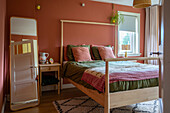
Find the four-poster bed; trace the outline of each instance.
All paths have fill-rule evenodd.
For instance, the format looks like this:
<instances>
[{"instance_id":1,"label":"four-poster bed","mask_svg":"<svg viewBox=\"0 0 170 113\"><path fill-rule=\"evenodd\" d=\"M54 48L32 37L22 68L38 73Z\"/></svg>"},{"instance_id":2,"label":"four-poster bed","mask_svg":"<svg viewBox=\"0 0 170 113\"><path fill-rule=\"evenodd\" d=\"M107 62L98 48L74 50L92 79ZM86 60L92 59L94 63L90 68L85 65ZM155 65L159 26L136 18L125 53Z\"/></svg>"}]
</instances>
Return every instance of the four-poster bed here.
<instances>
[{"instance_id":1,"label":"four-poster bed","mask_svg":"<svg viewBox=\"0 0 170 113\"><path fill-rule=\"evenodd\" d=\"M109 64L110 62L119 61L125 61L136 60L140 61L149 60L158 60L159 62L159 58L155 57L157 58L137 57L139 58L122 58L106 59L105 62L105 91L104 93L100 93L96 90L89 89L79 84L68 78L66 78L66 79L80 90L97 102L104 107L104 113L109 113L111 108L114 108L129 105L141 102L148 101L156 99L158 99L159 95L159 90L158 86L154 87L138 89L133 90L123 91L111 93L109 87ZM116 26L113 24L104 23L92 22L79 21L65 20L61 20L61 44L60 59L60 63L63 64L63 46L64 48L63 41L63 24L66 23L73 23L84 24L101 25ZM115 45L115 54L117 49ZM116 40L115 41L116 43Z\"/></svg>"}]
</instances>

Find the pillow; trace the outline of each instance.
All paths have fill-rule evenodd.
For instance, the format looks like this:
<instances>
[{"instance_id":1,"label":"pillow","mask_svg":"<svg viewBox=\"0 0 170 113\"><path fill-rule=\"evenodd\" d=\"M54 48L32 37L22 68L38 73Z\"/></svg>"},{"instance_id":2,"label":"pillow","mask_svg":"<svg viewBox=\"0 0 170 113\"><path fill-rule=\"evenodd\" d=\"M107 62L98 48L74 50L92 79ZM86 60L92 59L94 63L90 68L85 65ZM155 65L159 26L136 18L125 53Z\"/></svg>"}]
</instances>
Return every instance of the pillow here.
<instances>
[{"instance_id":1,"label":"pillow","mask_svg":"<svg viewBox=\"0 0 170 113\"><path fill-rule=\"evenodd\" d=\"M90 52L90 45L67 45L67 57L69 61L75 61L74 58L72 51L72 48L75 47L88 47Z\"/></svg>"},{"instance_id":2,"label":"pillow","mask_svg":"<svg viewBox=\"0 0 170 113\"><path fill-rule=\"evenodd\" d=\"M98 47L99 52L102 59L102 60L110 58L115 58L115 56L114 55L111 47Z\"/></svg>"},{"instance_id":3,"label":"pillow","mask_svg":"<svg viewBox=\"0 0 170 113\"><path fill-rule=\"evenodd\" d=\"M101 60L102 59L99 53L98 48L99 47L111 47L111 45L104 46L100 45L92 45L92 53L94 54L92 54L95 60Z\"/></svg>"},{"instance_id":4,"label":"pillow","mask_svg":"<svg viewBox=\"0 0 170 113\"><path fill-rule=\"evenodd\" d=\"M89 49L88 47L73 47L72 50L75 60L76 61L80 62L83 61L92 61Z\"/></svg>"}]
</instances>

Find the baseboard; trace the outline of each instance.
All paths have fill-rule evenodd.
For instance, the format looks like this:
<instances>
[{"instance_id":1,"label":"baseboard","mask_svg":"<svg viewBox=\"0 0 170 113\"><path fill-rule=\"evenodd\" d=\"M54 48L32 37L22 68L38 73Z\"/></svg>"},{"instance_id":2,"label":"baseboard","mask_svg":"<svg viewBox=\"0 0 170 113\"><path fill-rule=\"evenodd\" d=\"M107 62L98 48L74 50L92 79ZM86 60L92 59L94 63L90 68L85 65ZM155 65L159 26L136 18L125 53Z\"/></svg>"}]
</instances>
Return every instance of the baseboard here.
<instances>
[{"instance_id":1,"label":"baseboard","mask_svg":"<svg viewBox=\"0 0 170 113\"><path fill-rule=\"evenodd\" d=\"M57 90L57 85L55 86L42 86L42 91L46 91Z\"/></svg>"},{"instance_id":2,"label":"baseboard","mask_svg":"<svg viewBox=\"0 0 170 113\"><path fill-rule=\"evenodd\" d=\"M6 96L5 96L3 104L1 113L4 113L5 111L5 107L6 103L7 99L6 101Z\"/></svg>"},{"instance_id":3,"label":"baseboard","mask_svg":"<svg viewBox=\"0 0 170 113\"><path fill-rule=\"evenodd\" d=\"M46 91L57 90L58 86L57 88L57 84L56 86L44 86L42 87L42 91ZM61 88L63 89L74 88L75 86L71 84L63 84Z\"/></svg>"},{"instance_id":4,"label":"baseboard","mask_svg":"<svg viewBox=\"0 0 170 113\"><path fill-rule=\"evenodd\" d=\"M76 87L72 84L63 84L62 87L62 89L72 88Z\"/></svg>"},{"instance_id":5,"label":"baseboard","mask_svg":"<svg viewBox=\"0 0 170 113\"><path fill-rule=\"evenodd\" d=\"M72 84L63 84L63 78L61 78L61 82L62 86L61 89L73 88L76 87Z\"/></svg>"}]
</instances>

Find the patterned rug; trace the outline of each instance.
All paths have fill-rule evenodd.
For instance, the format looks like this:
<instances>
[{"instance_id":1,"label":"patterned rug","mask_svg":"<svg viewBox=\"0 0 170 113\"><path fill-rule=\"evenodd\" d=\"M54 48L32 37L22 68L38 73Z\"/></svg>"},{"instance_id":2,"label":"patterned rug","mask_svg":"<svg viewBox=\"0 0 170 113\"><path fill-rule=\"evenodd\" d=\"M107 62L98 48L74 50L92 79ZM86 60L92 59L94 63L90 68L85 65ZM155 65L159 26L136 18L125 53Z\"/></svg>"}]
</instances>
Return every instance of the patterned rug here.
<instances>
[{"instance_id":1,"label":"patterned rug","mask_svg":"<svg viewBox=\"0 0 170 113\"><path fill-rule=\"evenodd\" d=\"M77 97L69 99L64 100L54 101L53 103L58 112L59 113L104 113L104 108L89 97L87 96L83 96L85 97ZM158 107L159 108L158 100L152 100L154 101L150 101L136 104L122 107L118 108L113 108L110 113L159 113Z\"/></svg>"}]
</instances>

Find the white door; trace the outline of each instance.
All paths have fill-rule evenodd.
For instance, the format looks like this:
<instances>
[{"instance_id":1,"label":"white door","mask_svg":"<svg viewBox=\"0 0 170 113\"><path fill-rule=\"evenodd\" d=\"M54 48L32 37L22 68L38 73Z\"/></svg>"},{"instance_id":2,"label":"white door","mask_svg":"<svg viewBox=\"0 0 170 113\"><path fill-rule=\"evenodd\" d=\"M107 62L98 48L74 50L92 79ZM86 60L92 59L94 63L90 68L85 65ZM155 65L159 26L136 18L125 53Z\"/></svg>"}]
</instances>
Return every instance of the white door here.
<instances>
[{"instance_id":1,"label":"white door","mask_svg":"<svg viewBox=\"0 0 170 113\"><path fill-rule=\"evenodd\" d=\"M162 84L163 88L163 113L170 113L170 0L164 0L163 10L164 14L163 12L164 18L164 30L163 28L164 34L164 58L163 56L164 60L164 66L163 70L164 68L163 77L163 86Z\"/></svg>"},{"instance_id":2,"label":"white door","mask_svg":"<svg viewBox=\"0 0 170 113\"><path fill-rule=\"evenodd\" d=\"M28 41L17 42L11 43L11 89L10 87L11 93L11 110L16 110L28 107L30 107L38 105L39 100L38 91L38 83L36 79L37 75L38 75L37 71L37 67L35 66L34 53L33 39Z\"/></svg>"},{"instance_id":3,"label":"white door","mask_svg":"<svg viewBox=\"0 0 170 113\"><path fill-rule=\"evenodd\" d=\"M160 100L159 98L160 102L160 113L163 113L163 100L162 102L163 94L163 76L164 72L163 74L164 70L163 71L164 67L164 8L163 10L164 5L162 4L163 5L159 7L159 50L158 54L160 58L160 62L158 63L162 64L160 66L159 81L159 96Z\"/></svg>"}]
</instances>

